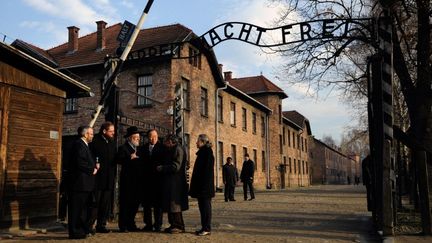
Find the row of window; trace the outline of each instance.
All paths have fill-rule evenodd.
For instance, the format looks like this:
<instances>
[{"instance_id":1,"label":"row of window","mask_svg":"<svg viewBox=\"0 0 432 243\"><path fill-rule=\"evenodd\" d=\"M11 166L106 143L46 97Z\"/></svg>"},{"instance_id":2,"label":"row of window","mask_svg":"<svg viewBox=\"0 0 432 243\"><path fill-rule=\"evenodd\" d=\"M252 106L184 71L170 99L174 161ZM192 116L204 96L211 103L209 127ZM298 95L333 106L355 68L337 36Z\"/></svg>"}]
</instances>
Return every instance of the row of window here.
<instances>
[{"instance_id":1,"label":"row of window","mask_svg":"<svg viewBox=\"0 0 432 243\"><path fill-rule=\"evenodd\" d=\"M253 160L256 172L258 169L258 153L257 149L253 149L251 154L248 152L248 148L247 147L243 147L243 151L242 158L237 159L237 145L231 144L230 149L230 156L233 160L233 164L234 164L236 168L238 164L238 160L243 162L246 154L249 154L251 160ZM219 166L221 167L226 163L226 159L224 156L224 151L223 142L218 141L218 150ZM266 159L265 161L266 156L265 151L261 151L261 171L265 172L266 170Z\"/></svg>"},{"instance_id":2,"label":"row of window","mask_svg":"<svg viewBox=\"0 0 432 243\"><path fill-rule=\"evenodd\" d=\"M288 165L287 163L285 155L283 158L284 161L283 162L286 167L288 167L289 173L300 174L308 174L309 171L308 162L303 160L297 159L297 160L293 158L293 165L291 158L288 158Z\"/></svg>"},{"instance_id":3,"label":"row of window","mask_svg":"<svg viewBox=\"0 0 432 243\"><path fill-rule=\"evenodd\" d=\"M237 110L235 102L230 102L230 125L236 128L237 124L236 111ZM218 96L217 105L218 122L222 122L224 121L223 110L223 98L222 96ZM246 108L242 107L241 112L242 121L241 119L242 130L247 132L248 128L248 112ZM252 126L252 132L253 134L257 134L257 115L255 112L251 112ZM264 116L261 116L261 136L264 137L265 135L265 120Z\"/></svg>"},{"instance_id":4,"label":"row of window","mask_svg":"<svg viewBox=\"0 0 432 243\"><path fill-rule=\"evenodd\" d=\"M151 97L153 93L153 75L143 75L138 77L137 84L137 106L148 106L152 105L152 101L146 97ZM199 109L202 116L208 117L209 111L209 99L208 90L201 86L200 95L200 105ZM182 91L183 108L186 110L190 110L190 82L187 78L182 78ZM71 112L77 112L77 98L66 99L65 111L66 113ZM236 127L237 123L236 114L236 103L232 102L230 104L230 126ZM217 105L218 122L224 122L223 107L223 100L222 96L218 96ZM248 126L248 113L246 108L242 107L242 130L247 132ZM257 114L253 111L251 115L252 119L252 133L257 134ZM261 136L265 137L265 120L264 116L261 116Z\"/></svg>"},{"instance_id":5,"label":"row of window","mask_svg":"<svg viewBox=\"0 0 432 243\"><path fill-rule=\"evenodd\" d=\"M292 141L291 138L291 132L288 130L287 133L285 128L284 126L283 129L283 134L281 135L279 135L280 153L281 154L283 154L283 145L286 145L286 141L289 141L288 142L288 147L291 147L291 140L292 142L292 147L302 151L307 152L308 150L308 146L307 139L300 136L300 134L297 134L296 136L295 132L292 132ZM286 132L288 135L288 139L286 140ZM297 144L296 142L297 139Z\"/></svg>"}]
</instances>

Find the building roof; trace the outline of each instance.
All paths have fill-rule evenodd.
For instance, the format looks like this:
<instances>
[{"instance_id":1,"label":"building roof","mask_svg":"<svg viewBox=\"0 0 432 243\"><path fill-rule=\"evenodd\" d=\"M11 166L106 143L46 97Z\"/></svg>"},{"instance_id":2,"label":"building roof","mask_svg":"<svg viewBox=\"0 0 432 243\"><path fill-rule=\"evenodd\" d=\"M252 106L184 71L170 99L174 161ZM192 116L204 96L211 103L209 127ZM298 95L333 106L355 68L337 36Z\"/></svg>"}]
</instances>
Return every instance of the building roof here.
<instances>
[{"instance_id":1,"label":"building roof","mask_svg":"<svg viewBox=\"0 0 432 243\"><path fill-rule=\"evenodd\" d=\"M226 92L227 92L234 95L238 98L246 102L263 111L267 113L268 114L269 114L273 111L268 107L266 106L247 94L235 87L229 84L227 84Z\"/></svg>"},{"instance_id":2,"label":"building roof","mask_svg":"<svg viewBox=\"0 0 432 243\"><path fill-rule=\"evenodd\" d=\"M68 52L68 42L47 50L47 54L51 55L61 68L68 68L85 65L103 63L106 55L114 56L119 45L117 38L122 25L119 23L114 25L110 26L105 29L105 36L106 40L105 49L101 50L97 50L97 32L94 32L82 37L78 37L78 50L72 53ZM131 52L140 49L157 45L183 41L193 32L190 29L180 24L172 24L174 25L169 25L145 29L140 30L137 38L132 48Z\"/></svg>"},{"instance_id":3,"label":"building roof","mask_svg":"<svg viewBox=\"0 0 432 243\"><path fill-rule=\"evenodd\" d=\"M104 62L106 55L116 56L116 51L119 46L117 39L119 33L122 25L119 23L105 28L105 48L101 50L97 50L97 31L91 33L87 35L78 38L78 50L71 53L69 51L68 42L47 50L43 50L35 46L20 40L19 41L20 46L16 46L29 54L39 57L38 59L42 61L47 60L52 63L57 64L57 68L61 70L72 68L105 63ZM217 84L220 87L224 85L223 78L218 69L218 63L213 51L206 48L192 31L192 30L180 24L172 24L153 28L141 29L132 48L131 53L135 51L164 44L189 41L199 49L206 56Z\"/></svg>"},{"instance_id":4,"label":"building roof","mask_svg":"<svg viewBox=\"0 0 432 243\"><path fill-rule=\"evenodd\" d=\"M288 96L283 90L268 79L262 75L257 76L239 78L235 78L227 80L230 84L241 90L249 95L260 94L264 94L273 93L279 95L283 100L283 98L287 98Z\"/></svg>"},{"instance_id":5,"label":"building roof","mask_svg":"<svg viewBox=\"0 0 432 243\"><path fill-rule=\"evenodd\" d=\"M33 57L50 66L51 67L58 67L58 64L55 62L53 57L46 51L36 46L26 42L22 40L16 39L11 45L17 48L18 49L23 51Z\"/></svg>"},{"instance_id":6,"label":"building roof","mask_svg":"<svg viewBox=\"0 0 432 243\"><path fill-rule=\"evenodd\" d=\"M320 145L337 153L344 157L355 161L353 158L345 154L330 146L320 140L315 138L314 136L313 138L315 143L320 144Z\"/></svg>"},{"instance_id":7,"label":"building roof","mask_svg":"<svg viewBox=\"0 0 432 243\"><path fill-rule=\"evenodd\" d=\"M84 85L68 76L49 66L37 59L15 48L4 43L0 42L0 59L6 63L15 67L19 69L24 70L28 73L34 76L39 78L45 82L66 92L68 98L71 97L86 97L90 96L90 88Z\"/></svg>"},{"instance_id":8,"label":"building roof","mask_svg":"<svg viewBox=\"0 0 432 243\"><path fill-rule=\"evenodd\" d=\"M307 118L295 110L291 110L293 111L283 111L283 117L289 121L287 122L291 122L293 123L298 127L302 129L306 124L307 131L309 135L313 135L312 134L309 121Z\"/></svg>"}]
</instances>

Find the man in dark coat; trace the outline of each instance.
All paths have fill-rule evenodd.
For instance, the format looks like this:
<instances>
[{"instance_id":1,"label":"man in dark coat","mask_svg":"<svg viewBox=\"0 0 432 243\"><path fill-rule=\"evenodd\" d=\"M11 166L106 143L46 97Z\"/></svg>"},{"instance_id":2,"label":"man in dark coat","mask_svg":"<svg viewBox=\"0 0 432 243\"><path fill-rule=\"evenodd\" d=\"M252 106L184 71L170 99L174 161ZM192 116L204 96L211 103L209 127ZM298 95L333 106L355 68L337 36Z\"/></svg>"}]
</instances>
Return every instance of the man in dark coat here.
<instances>
[{"instance_id":1,"label":"man in dark coat","mask_svg":"<svg viewBox=\"0 0 432 243\"><path fill-rule=\"evenodd\" d=\"M199 149L197 153L197 157L194 166L191 181L189 195L193 198L197 198L200 212L202 229L196 232L197 235L202 236L209 235L211 232L211 199L215 196L214 173L214 157L213 152L211 148L211 144L207 135L205 134L199 134L197 141L197 148Z\"/></svg>"},{"instance_id":2,"label":"man in dark coat","mask_svg":"<svg viewBox=\"0 0 432 243\"><path fill-rule=\"evenodd\" d=\"M119 164L121 164L119 201L119 226L120 232L139 231L135 223L135 218L141 199L141 194L143 181L143 177L142 173L143 169L143 164L137 149L140 142L140 132L137 127L133 126L128 128L125 136L126 140L124 144L118 148L116 159Z\"/></svg>"},{"instance_id":3,"label":"man in dark coat","mask_svg":"<svg viewBox=\"0 0 432 243\"><path fill-rule=\"evenodd\" d=\"M79 138L72 146L70 163L69 164L69 189L68 220L69 238L74 239L84 239L90 232L88 221L88 217L90 216L89 207L92 200L92 193L95 187L95 176L97 172L96 165L88 145L93 140L93 129L88 126L83 126L78 129Z\"/></svg>"},{"instance_id":4,"label":"man in dark coat","mask_svg":"<svg viewBox=\"0 0 432 243\"><path fill-rule=\"evenodd\" d=\"M231 201L235 201L234 196L235 187L238 180L238 173L236 168L232 163L232 159L231 157L227 157L227 162L223 167L222 173L223 177L223 182L225 185L225 189L224 193L225 201L226 203L229 199Z\"/></svg>"},{"instance_id":5,"label":"man in dark coat","mask_svg":"<svg viewBox=\"0 0 432 243\"><path fill-rule=\"evenodd\" d=\"M185 227L183 219L182 212L188 209L188 187L186 179L186 164L184 152L175 135L168 135L165 139L164 143L165 147L165 150L163 154L163 164L156 167L162 180L162 211L168 213L168 219L171 226L164 231L168 233L180 233L185 232Z\"/></svg>"},{"instance_id":6,"label":"man in dark coat","mask_svg":"<svg viewBox=\"0 0 432 243\"><path fill-rule=\"evenodd\" d=\"M241 172L240 178L243 183L244 199L245 200L247 200L247 190L249 186L250 194L251 198L248 200L252 200L255 199L253 184L254 170L255 172L254 162L250 159L248 154L245 154L245 161L243 162L243 166Z\"/></svg>"},{"instance_id":7,"label":"man in dark coat","mask_svg":"<svg viewBox=\"0 0 432 243\"><path fill-rule=\"evenodd\" d=\"M362 175L363 185L365 185L367 194L367 205L368 211L370 211L374 212L375 210L374 194L373 175L374 170L370 154L363 159L362 164Z\"/></svg>"},{"instance_id":8,"label":"man in dark coat","mask_svg":"<svg viewBox=\"0 0 432 243\"><path fill-rule=\"evenodd\" d=\"M142 201L143 209L143 219L145 226L142 230L147 231L151 231L153 230L157 232L161 231L163 215L161 205L162 189L161 186L162 181L160 175L156 171L156 166L161 165L162 161L163 145L158 140L158 132L154 129L152 129L147 132L149 142L140 147L142 158L144 164L143 181L144 179ZM152 210L153 208L154 224L152 222Z\"/></svg>"},{"instance_id":9,"label":"man in dark coat","mask_svg":"<svg viewBox=\"0 0 432 243\"><path fill-rule=\"evenodd\" d=\"M96 166L98 167L98 172L96 176L96 186L94 194L95 198L95 203L92 212L92 216L89 223L91 228L97 219L96 232L101 233L108 233L111 231L106 228L106 224L109 216L110 207L114 186L116 170L117 166L115 161L116 145L114 139L114 124L110 122L106 122L101 125L99 133L95 136L93 140L89 145L96 162Z\"/></svg>"}]
</instances>

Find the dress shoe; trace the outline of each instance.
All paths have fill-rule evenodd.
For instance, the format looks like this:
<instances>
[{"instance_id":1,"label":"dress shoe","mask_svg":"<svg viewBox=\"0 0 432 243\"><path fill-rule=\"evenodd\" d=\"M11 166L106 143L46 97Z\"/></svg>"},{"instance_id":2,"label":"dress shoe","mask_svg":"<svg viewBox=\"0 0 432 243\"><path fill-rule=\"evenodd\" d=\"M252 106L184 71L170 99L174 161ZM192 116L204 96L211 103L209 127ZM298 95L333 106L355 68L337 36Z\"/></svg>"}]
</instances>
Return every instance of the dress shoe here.
<instances>
[{"instance_id":1,"label":"dress shoe","mask_svg":"<svg viewBox=\"0 0 432 243\"><path fill-rule=\"evenodd\" d=\"M104 227L105 228L96 228L96 232L99 233L109 233L112 231L108 229Z\"/></svg>"},{"instance_id":2,"label":"dress shoe","mask_svg":"<svg viewBox=\"0 0 432 243\"><path fill-rule=\"evenodd\" d=\"M162 231L160 227L157 227L156 229L155 227L153 231L156 232L161 232Z\"/></svg>"},{"instance_id":3,"label":"dress shoe","mask_svg":"<svg viewBox=\"0 0 432 243\"><path fill-rule=\"evenodd\" d=\"M69 239L85 239L87 237L84 233L83 235L71 235L70 234Z\"/></svg>"},{"instance_id":4,"label":"dress shoe","mask_svg":"<svg viewBox=\"0 0 432 243\"><path fill-rule=\"evenodd\" d=\"M146 226L142 228L142 231L149 232L153 231L153 227L149 226Z\"/></svg>"},{"instance_id":5,"label":"dress shoe","mask_svg":"<svg viewBox=\"0 0 432 243\"><path fill-rule=\"evenodd\" d=\"M210 233L212 232L208 231L203 230L197 233L198 236L204 236L212 234Z\"/></svg>"},{"instance_id":6,"label":"dress shoe","mask_svg":"<svg viewBox=\"0 0 432 243\"><path fill-rule=\"evenodd\" d=\"M119 232L120 231L122 233L128 233L129 231L128 230L124 228L120 228Z\"/></svg>"},{"instance_id":7,"label":"dress shoe","mask_svg":"<svg viewBox=\"0 0 432 243\"><path fill-rule=\"evenodd\" d=\"M186 231L181 229L176 228L172 228L169 233L174 234L183 233Z\"/></svg>"},{"instance_id":8,"label":"dress shoe","mask_svg":"<svg viewBox=\"0 0 432 243\"><path fill-rule=\"evenodd\" d=\"M87 236L90 237L96 234L96 231L94 229L90 229L87 233L86 231Z\"/></svg>"},{"instance_id":9,"label":"dress shoe","mask_svg":"<svg viewBox=\"0 0 432 243\"><path fill-rule=\"evenodd\" d=\"M171 226L169 227L164 229L163 231L166 233L170 233L173 228Z\"/></svg>"},{"instance_id":10,"label":"dress shoe","mask_svg":"<svg viewBox=\"0 0 432 243\"><path fill-rule=\"evenodd\" d=\"M251 201L255 199L256 198L250 198L249 201Z\"/></svg>"},{"instance_id":11,"label":"dress shoe","mask_svg":"<svg viewBox=\"0 0 432 243\"><path fill-rule=\"evenodd\" d=\"M136 227L131 227L127 229L129 232L137 232L141 230L139 228L135 226Z\"/></svg>"}]
</instances>

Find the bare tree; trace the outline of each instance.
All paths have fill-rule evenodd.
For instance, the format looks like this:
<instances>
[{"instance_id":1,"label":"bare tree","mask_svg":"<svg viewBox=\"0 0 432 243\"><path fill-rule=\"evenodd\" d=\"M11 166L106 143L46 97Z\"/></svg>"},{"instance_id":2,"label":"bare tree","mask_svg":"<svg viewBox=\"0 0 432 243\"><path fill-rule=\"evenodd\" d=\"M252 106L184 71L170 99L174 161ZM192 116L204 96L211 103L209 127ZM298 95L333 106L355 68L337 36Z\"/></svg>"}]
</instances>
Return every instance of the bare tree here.
<instances>
[{"instance_id":1,"label":"bare tree","mask_svg":"<svg viewBox=\"0 0 432 243\"><path fill-rule=\"evenodd\" d=\"M311 20L323 18L356 18L363 17L376 18L383 15L383 10L387 10L389 14L393 31L393 59L395 79L394 90L394 116L395 124L402 128L414 142L413 161L419 174L419 187L427 185L425 157L420 150L432 151L432 101L431 32L432 2L427 0L287 0L269 0L285 3L286 9L280 17L279 23L283 24L296 14L303 20ZM366 67L366 57L374 53L373 41L366 42L362 39L343 40L337 39L331 40L326 39L302 42L292 46L271 50L287 58L282 71L289 75L280 75L292 78L283 82L304 82L317 91L330 86L342 90L352 100L361 101L366 89L364 78ZM422 216L429 214L429 229L424 227L424 233L431 233L430 224L430 210L428 205L422 209ZM429 166L429 176L432 171Z\"/></svg>"}]
</instances>

